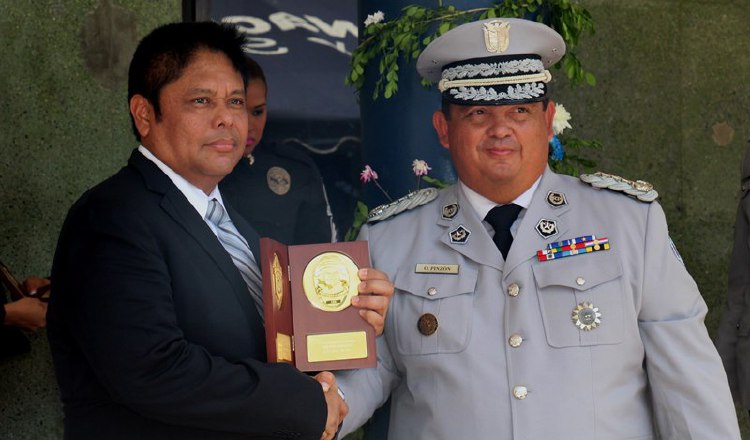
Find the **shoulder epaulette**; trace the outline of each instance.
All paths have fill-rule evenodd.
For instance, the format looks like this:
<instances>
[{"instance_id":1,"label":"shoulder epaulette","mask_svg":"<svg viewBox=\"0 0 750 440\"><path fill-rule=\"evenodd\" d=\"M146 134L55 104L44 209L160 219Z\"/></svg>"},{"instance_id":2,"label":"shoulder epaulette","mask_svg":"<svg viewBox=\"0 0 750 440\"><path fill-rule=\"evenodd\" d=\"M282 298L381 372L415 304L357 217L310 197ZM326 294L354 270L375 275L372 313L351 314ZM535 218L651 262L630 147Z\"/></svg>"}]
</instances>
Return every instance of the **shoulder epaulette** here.
<instances>
[{"instance_id":1,"label":"shoulder epaulette","mask_svg":"<svg viewBox=\"0 0 750 440\"><path fill-rule=\"evenodd\" d=\"M400 213L428 203L435 199L438 195L439 190L431 187L412 192L390 203L378 206L370 211L368 215L367 223L372 223L384 220Z\"/></svg>"},{"instance_id":2,"label":"shoulder epaulette","mask_svg":"<svg viewBox=\"0 0 750 440\"><path fill-rule=\"evenodd\" d=\"M580 175L580 179L584 182L589 184L597 188L604 188L625 193L641 201L649 203L657 199L658 195L657 191L653 189L653 185L647 182L640 180L632 181L619 176L609 174L601 172L597 172L593 174L584 174Z\"/></svg>"}]
</instances>

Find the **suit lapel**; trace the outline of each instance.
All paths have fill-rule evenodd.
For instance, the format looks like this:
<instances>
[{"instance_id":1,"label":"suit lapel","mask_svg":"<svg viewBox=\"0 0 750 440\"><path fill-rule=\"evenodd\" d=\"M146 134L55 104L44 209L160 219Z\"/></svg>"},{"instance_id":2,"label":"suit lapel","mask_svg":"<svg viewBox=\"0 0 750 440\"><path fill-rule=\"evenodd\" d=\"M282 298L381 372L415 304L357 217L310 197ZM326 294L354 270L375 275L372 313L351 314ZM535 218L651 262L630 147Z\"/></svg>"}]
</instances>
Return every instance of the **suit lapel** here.
<instances>
[{"instance_id":1,"label":"suit lapel","mask_svg":"<svg viewBox=\"0 0 750 440\"><path fill-rule=\"evenodd\" d=\"M143 177L147 188L163 195L160 206L185 232L199 244L215 263L218 268L231 284L234 292L240 302L249 313L257 313L244 281L229 255L205 222L186 198L164 173L153 163L136 150L132 154L129 162ZM252 241L257 244L257 233L253 235ZM234 220L239 215L230 215ZM246 239L251 243L251 238Z\"/></svg>"}]
</instances>

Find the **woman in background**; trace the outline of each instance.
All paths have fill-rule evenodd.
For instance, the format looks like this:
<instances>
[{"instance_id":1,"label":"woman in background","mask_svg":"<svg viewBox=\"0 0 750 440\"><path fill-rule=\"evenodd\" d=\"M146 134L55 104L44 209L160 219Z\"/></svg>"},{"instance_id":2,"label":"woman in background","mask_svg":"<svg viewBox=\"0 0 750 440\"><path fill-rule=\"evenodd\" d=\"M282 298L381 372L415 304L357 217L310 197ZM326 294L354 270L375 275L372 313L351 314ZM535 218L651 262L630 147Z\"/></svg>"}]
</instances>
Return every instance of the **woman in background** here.
<instances>
[{"instance_id":1,"label":"woman in background","mask_svg":"<svg viewBox=\"0 0 750 440\"><path fill-rule=\"evenodd\" d=\"M336 231L322 179L316 165L306 153L292 146L274 144L258 146L263 135L267 117L267 83L260 65L248 56L247 61L250 78L247 89L246 103L249 121L247 142L245 150L246 160L241 160L230 174L220 184L221 195L252 225L261 237L269 237L288 245L329 242L336 241Z\"/></svg>"}]
</instances>

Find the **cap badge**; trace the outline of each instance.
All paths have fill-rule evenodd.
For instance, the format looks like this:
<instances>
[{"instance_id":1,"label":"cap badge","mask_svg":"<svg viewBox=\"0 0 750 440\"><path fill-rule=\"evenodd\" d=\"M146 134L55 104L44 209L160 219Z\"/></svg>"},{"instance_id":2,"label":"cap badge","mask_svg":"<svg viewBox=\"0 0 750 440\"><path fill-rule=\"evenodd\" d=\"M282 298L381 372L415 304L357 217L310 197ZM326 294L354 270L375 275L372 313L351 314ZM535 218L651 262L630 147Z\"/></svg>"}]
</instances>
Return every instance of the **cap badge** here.
<instances>
[{"instance_id":1,"label":"cap badge","mask_svg":"<svg viewBox=\"0 0 750 440\"><path fill-rule=\"evenodd\" d=\"M485 43L487 51L491 53L501 53L507 51L509 44L509 39L510 23L499 20L494 20L485 23L483 27Z\"/></svg>"},{"instance_id":2,"label":"cap badge","mask_svg":"<svg viewBox=\"0 0 750 440\"><path fill-rule=\"evenodd\" d=\"M558 207L566 205L567 201L563 193L554 191L549 191L547 197L547 202L550 206L554 207Z\"/></svg>"},{"instance_id":3,"label":"cap badge","mask_svg":"<svg viewBox=\"0 0 750 440\"><path fill-rule=\"evenodd\" d=\"M602 315L597 307L594 307L592 303L588 302L583 302L578 304L572 313L571 317L575 325L582 330L589 331L598 327L601 323L601 317Z\"/></svg>"},{"instance_id":4,"label":"cap badge","mask_svg":"<svg viewBox=\"0 0 750 440\"><path fill-rule=\"evenodd\" d=\"M450 232L450 239L451 243L458 244L465 244L469 237L471 232L462 225L459 225L457 228Z\"/></svg>"},{"instance_id":5,"label":"cap badge","mask_svg":"<svg viewBox=\"0 0 750 440\"><path fill-rule=\"evenodd\" d=\"M556 221L542 218L544 219L540 219L536 226L537 232L545 239L558 233L557 228Z\"/></svg>"},{"instance_id":6,"label":"cap badge","mask_svg":"<svg viewBox=\"0 0 750 440\"><path fill-rule=\"evenodd\" d=\"M290 189L291 183L291 177L288 171L281 167L273 166L267 171L267 185L271 191L278 195L286 195Z\"/></svg>"},{"instance_id":7,"label":"cap badge","mask_svg":"<svg viewBox=\"0 0 750 440\"><path fill-rule=\"evenodd\" d=\"M435 315L428 313L424 313L419 319L417 325L419 332L425 336L429 336L435 333L438 327L438 321Z\"/></svg>"},{"instance_id":8,"label":"cap badge","mask_svg":"<svg viewBox=\"0 0 750 440\"><path fill-rule=\"evenodd\" d=\"M449 220L454 218L458 212L459 210L459 205L455 203L454 203L443 206L442 211L442 215L443 219Z\"/></svg>"}]
</instances>

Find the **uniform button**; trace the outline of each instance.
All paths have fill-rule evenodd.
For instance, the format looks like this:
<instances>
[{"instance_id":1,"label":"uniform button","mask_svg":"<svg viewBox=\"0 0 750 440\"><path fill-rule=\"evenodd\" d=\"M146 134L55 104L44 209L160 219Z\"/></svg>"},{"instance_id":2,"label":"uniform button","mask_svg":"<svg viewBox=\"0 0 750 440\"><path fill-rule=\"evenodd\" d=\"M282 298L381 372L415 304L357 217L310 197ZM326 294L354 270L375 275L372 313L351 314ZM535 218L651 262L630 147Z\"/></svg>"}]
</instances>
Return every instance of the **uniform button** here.
<instances>
[{"instance_id":1,"label":"uniform button","mask_svg":"<svg viewBox=\"0 0 750 440\"><path fill-rule=\"evenodd\" d=\"M428 287L427 293L429 296L433 296L437 294L437 289L434 287L430 287L429 289Z\"/></svg>"},{"instance_id":2,"label":"uniform button","mask_svg":"<svg viewBox=\"0 0 750 440\"><path fill-rule=\"evenodd\" d=\"M513 394L516 399L521 400L525 399L527 397L528 391L526 387L524 386L515 386L513 390Z\"/></svg>"},{"instance_id":3,"label":"uniform button","mask_svg":"<svg viewBox=\"0 0 750 440\"><path fill-rule=\"evenodd\" d=\"M514 334L510 336L509 340L508 340L511 347L515 348L519 347L522 343L524 338L520 335L518 334Z\"/></svg>"},{"instance_id":4,"label":"uniform button","mask_svg":"<svg viewBox=\"0 0 750 440\"><path fill-rule=\"evenodd\" d=\"M517 297L519 295L520 291L520 287L517 283L513 283L508 286L508 287L507 291L509 296L513 297Z\"/></svg>"},{"instance_id":5,"label":"uniform button","mask_svg":"<svg viewBox=\"0 0 750 440\"><path fill-rule=\"evenodd\" d=\"M576 278L576 283L577 285L582 286L585 284L586 280L582 277L580 277L580 276Z\"/></svg>"},{"instance_id":6,"label":"uniform button","mask_svg":"<svg viewBox=\"0 0 750 440\"><path fill-rule=\"evenodd\" d=\"M428 313L424 313L418 320L417 326L420 333L426 336L429 336L435 333L438 328L438 321L435 315Z\"/></svg>"}]
</instances>

